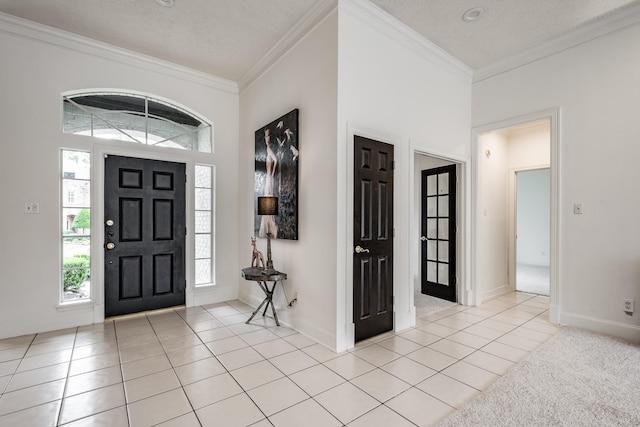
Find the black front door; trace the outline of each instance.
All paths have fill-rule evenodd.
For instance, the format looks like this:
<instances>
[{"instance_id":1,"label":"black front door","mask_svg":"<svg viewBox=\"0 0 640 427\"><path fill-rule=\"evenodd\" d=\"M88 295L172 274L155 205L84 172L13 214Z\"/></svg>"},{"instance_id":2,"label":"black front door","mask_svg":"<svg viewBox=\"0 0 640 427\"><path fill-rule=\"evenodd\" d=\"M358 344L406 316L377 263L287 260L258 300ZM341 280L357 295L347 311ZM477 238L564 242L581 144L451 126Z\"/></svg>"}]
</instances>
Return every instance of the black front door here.
<instances>
[{"instance_id":1,"label":"black front door","mask_svg":"<svg viewBox=\"0 0 640 427\"><path fill-rule=\"evenodd\" d=\"M105 160L105 186L104 190L105 204L105 316L119 315L185 304L185 164L109 155Z\"/></svg>"},{"instance_id":2,"label":"black front door","mask_svg":"<svg viewBox=\"0 0 640 427\"><path fill-rule=\"evenodd\" d=\"M421 262L422 266L421 277L421 293L451 301L456 302L456 164L422 171L422 206L421 223L422 233Z\"/></svg>"},{"instance_id":3,"label":"black front door","mask_svg":"<svg viewBox=\"0 0 640 427\"><path fill-rule=\"evenodd\" d=\"M355 342L359 341L393 329L393 169L394 153L392 145L356 136L354 154L354 240L353 273L354 302L353 313L355 328Z\"/></svg>"}]
</instances>

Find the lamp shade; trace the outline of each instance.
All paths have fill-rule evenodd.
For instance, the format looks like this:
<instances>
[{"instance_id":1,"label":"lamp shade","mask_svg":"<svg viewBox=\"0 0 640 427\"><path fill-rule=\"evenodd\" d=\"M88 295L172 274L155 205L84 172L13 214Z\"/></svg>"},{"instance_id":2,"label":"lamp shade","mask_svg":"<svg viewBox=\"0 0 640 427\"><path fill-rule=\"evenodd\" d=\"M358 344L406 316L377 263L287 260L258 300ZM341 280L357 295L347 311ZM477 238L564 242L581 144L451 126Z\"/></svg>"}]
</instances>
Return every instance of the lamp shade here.
<instances>
[{"instance_id":1,"label":"lamp shade","mask_svg":"<svg viewBox=\"0 0 640 427\"><path fill-rule=\"evenodd\" d=\"M258 197L258 215L278 215L278 198L274 196L264 196L262 197Z\"/></svg>"}]
</instances>

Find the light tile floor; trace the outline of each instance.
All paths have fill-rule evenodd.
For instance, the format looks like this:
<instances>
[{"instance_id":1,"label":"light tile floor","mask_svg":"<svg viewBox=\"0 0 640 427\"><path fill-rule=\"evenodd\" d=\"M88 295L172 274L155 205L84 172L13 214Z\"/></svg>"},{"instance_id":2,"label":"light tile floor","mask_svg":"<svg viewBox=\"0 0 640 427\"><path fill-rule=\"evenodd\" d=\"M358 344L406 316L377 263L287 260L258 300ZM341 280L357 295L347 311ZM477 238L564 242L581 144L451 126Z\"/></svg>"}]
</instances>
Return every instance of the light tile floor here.
<instances>
[{"instance_id":1,"label":"light tile floor","mask_svg":"<svg viewBox=\"0 0 640 427\"><path fill-rule=\"evenodd\" d=\"M193 308L179 308L111 319L103 324L0 340L0 426L181 426L366 426L432 426L462 407L559 330L547 319L548 297L513 292L476 307L454 306L417 320L417 327L397 333L388 333L357 344L353 350L339 354L286 327L275 327L271 318L259 318L251 326L244 323L253 308L238 301Z\"/></svg>"}]
</instances>

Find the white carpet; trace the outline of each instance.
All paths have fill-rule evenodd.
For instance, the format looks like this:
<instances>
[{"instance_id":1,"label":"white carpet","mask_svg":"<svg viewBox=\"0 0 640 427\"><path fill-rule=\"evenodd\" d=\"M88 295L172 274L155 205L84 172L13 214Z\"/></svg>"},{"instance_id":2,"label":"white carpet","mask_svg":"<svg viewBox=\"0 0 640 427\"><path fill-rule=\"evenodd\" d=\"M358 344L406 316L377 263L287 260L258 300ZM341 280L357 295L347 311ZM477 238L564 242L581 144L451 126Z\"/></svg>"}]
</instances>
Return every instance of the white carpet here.
<instances>
[{"instance_id":1,"label":"white carpet","mask_svg":"<svg viewBox=\"0 0 640 427\"><path fill-rule=\"evenodd\" d=\"M516 290L519 291L541 295L549 296L550 283L549 266L534 265L518 263L516 267Z\"/></svg>"},{"instance_id":2,"label":"white carpet","mask_svg":"<svg viewBox=\"0 0 640 427\"><path fill-rule=\"evenodd\" d=\"M478 426L640 426L640 345L572 328L565 328L495 383L478 397L441 423L439 427Z\"/></svg>"}]
</instances>

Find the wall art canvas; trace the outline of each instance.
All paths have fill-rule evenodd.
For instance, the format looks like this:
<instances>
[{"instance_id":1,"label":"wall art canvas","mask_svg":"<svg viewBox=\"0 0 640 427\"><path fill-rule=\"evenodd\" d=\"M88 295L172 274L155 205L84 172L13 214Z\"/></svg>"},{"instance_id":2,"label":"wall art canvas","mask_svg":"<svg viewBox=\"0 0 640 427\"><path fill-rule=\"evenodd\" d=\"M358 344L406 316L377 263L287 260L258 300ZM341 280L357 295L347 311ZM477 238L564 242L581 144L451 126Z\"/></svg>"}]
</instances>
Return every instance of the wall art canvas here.
<instances>
[{"instance_id":1,"label":"wall art canvas","mask_svg":"<svg viewBox=\"0 0 640 427\"><path fill-rule=\"evenodd\" d=\"M300 160L299 156L298 109L294 110L255 131L255 153L254 206L255 211L254 220L255 235L266 238L267 232L271 232L272 238L298 240L298 165ZM257 197L269 195L278 197L278 216L261 216L257 214Z\"/></svg>"}]
</instances>

